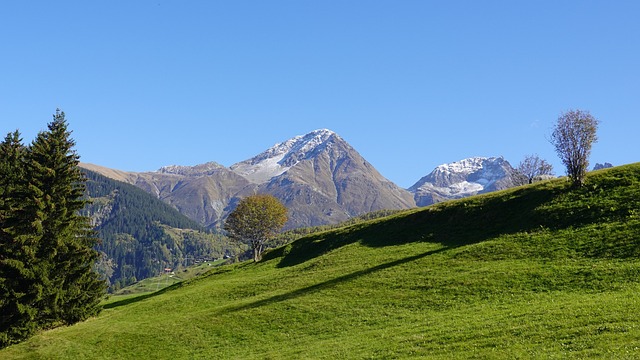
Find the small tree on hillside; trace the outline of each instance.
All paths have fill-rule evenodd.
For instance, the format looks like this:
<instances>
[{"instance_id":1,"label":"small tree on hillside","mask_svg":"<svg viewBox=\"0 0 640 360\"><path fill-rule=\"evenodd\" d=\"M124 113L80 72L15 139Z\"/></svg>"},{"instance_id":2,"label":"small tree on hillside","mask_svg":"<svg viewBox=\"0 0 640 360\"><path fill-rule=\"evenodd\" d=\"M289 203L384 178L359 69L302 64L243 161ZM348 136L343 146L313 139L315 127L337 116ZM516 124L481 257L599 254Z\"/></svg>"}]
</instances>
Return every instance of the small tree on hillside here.
<instances>
[{"instance_id":1,"label":"small tree on hillside","mask_svg":"<svg viewBox=\"0 0 640 360\"><path fill-rule=\"evenodd\" d=\"M517 184L520 185L526 183L531 184L534 180L537 177L545 175L553 175L553 166L545 160L540 158L537 154L532 155L527 155L524 160L520 162L516 169L517 176L523 179L522 184Z\"/></svg>"},{"instance_id":2,"label":"small tree on hillside","mask_svg":"<svg viewBox=\"0 0 640 360\"><path fill-rule=\"evenodd\" d=\"M265 243L275 237L282 228L288 219L286 207L276 198L270 195L253 195L242 200L234 211L228 217L225 224L225 229L231 238L244 243L250 246L253 252L253 258L256 262L260 260L263 252Z\"/></svg>"},{"instance_id":3,"label":"small tree on hillside","mask_svg":"<svg viewBox=\"0 0 640 360\"><path fill-rule=\"evenodd\" d=\"M596 134L599 121L587 111L577 110L571 110L559 116L557 123L551 136L551 143L555 146L556 151L566 168L567 174L575 186L582 186L588 169L590 155L592 144L598 140Z\"/></svg>"}]
</instances>

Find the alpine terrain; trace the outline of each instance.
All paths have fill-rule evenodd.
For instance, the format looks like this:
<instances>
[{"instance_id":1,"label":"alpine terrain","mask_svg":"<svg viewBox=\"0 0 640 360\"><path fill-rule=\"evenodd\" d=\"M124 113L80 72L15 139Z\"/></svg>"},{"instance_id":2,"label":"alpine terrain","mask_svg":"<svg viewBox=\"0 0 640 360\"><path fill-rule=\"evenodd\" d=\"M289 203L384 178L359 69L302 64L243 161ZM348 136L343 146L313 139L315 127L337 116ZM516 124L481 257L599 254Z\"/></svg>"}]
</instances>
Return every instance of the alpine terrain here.
<instances>
[{"instance_id":1,"label":"alpine terrain","mask_svg":"<svg viewBox=\"0 0 640 360\"><path fill-rule=\"evenodd\" d=\"M368 212L385 209L404 209L414 207L413 195L385 178L353 148L332 130L320 129L275 145L257 156L233 165L229 168L213 162L195 166L166 166L154 172L133 173L109 169L90 164L81 164L86 168L118 180L134 184L177 208L180 212L210 228L219 226L241 198L254 193L267 193L278 197L289 210L289 221L285 228L337 223Z\"/></svg>"},{"instance_id":2,"label":"alpine terrain","mask_svg":"<svg viewBox=\"0 0 640 360\"><path fill-rule=\"evenodd\" d=\"M233 256L243 253L245 249L221 235L206 232L201 225L182 214L165 202L135 186L115 180L85 169L87 197L91 202L83 211L83 215L89 216L96 232L101 241L97 248L101 255L100 260L96 265L96 269L108 283L110 291L115 291L136 281L162 273L166 268L181 268L197 260L221 259L225 256Z\"/></svg>"},{"instance_id":3,"label":"alpine terrain","mask_svg":"<svg viewBox=\"0 0 640 360\"><path fill-rule=\"evenodd\" d=\"M337 134L327 129L321 129L276 145L253 158L231 166L231 170L244 177L258 186L258 192L271 194L281 199L290 211L289 227L293 227L337 223L368 212L384 209L403 209L415 206L411 194L385 178L353 148Z\"/></svg>"},{"instance_id":4,"label":"alpine terrain","mask_svg":"<svg viewBox=\"0 0 640 360\"><path fill-rule=\"evenodd\" d=\"M417 206L425 206L442 201L459 198L505 189L514 186L512 175L514 170L507 160L500 157L474 157L455 162L437 166L431 173L421 179L408 190L413 193Z\"/></svg>"},{"instance_id":5,"label":"alpine terrain","mask_svg":"<svg viewBox=\"0 0 640 360\"><path fill-rule=\"evenodd\" d=\"M0 350L0 359L420 359L639 359L640 327L638 323L640 276L640 163L587 173L586 185L578 189L563 179L540 182L504 191L436 204L425 208L400 211L389 216L307 235L266 253L262 261L231 264L215 268L201 276L152 293L112 297L103 303L104 309L101 315L76 324L41 332L27 341Z\"/></svg>"}]
</instances>

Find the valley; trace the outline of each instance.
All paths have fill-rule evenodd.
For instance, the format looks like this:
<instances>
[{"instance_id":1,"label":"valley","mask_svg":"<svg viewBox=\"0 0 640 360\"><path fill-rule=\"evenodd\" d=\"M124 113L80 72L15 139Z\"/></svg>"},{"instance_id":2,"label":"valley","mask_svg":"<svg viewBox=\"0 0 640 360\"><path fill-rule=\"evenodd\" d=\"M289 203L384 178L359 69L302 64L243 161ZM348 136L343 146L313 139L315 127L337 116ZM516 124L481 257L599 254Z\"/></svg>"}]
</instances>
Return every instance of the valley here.
<instances>
[{"instance_id":1,"label":"valley","mask_svg":"<svg viewBox=\"0 0 640 360\"><path fill-rule=\"evenodd\" d=\"M640 256L640 163L591 172L583 188L575 189L563 178L437 204L310 235L268 252L260 263L246 262L218 267L197 278L175 284L154 295L139 296L104 310L100 316L72 326L46 331L24 342L0 351L2 359L143 358L352 358L632 358L637 356L640 328L637 323Z\"/></svg>"}]
</instances>

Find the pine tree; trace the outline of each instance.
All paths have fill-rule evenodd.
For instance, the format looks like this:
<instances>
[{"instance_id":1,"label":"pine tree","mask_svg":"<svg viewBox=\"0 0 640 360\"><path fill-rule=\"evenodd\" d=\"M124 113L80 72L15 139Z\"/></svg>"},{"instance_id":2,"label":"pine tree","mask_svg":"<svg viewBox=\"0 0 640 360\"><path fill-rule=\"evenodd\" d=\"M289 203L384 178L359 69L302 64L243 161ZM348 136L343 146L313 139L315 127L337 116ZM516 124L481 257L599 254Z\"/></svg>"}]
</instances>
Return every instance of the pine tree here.
<instances>
[{"instance_id":1,"label":"pine tree","mask_svg":"<svg viewBox=\"0 0 640 360\"><path fill-rule=\"evenodd\" d=\"M34 271L42 282L43 293L37 306L38 310L37 322L39 326L46 327L77 322L95 314L99 311L98 304L106 286L92 267L99 256L94 248L98 241L93 232L88 218L79 214L86 202L83 197L85 189L85 179L78 166L79 158L74 149L75 143L70 136L64 112L57 110L53 120L48 126L48 131L39 133L27 151L26 171L29 179L26 216L38 238Z\"/></svg>"},{"instance_id":2,"label":"pine tree","mask_svg":"<svg viewBox=\"0 0 640 360\"><path fill-rule=\"evenodd\" d=\"M25 222L21 221L23 198L25 191L24 161L25 151L19 131L7 135L5 139L0 145L0 289L4 289L0 293L0 347L14 343L31 335L38 328L35 320L38 310L35 305L41 294L41 288L31 267L34 262L35 254L34 248L35 238L29 231L25 231L27 227Z\"/></svg>"},{"instance_id":3,"label":"pine tree","mask_svg":"<svg viewBox=\"0 0 640 360\"><path fill-rule=\"evenodd\" d=\"M71 138L63 112L57 110L53 120L48 126L48 130L39 134L29 147L23 146L19 132L10 133L0 145L0 290L0 348L24 339L39 329L83 320L99 311L99 302L105 290L105 285L93 268L99 253L94 249L98 241L91 227L89 218L79 215L84 206L85 179L78 165L80 159L74 149L75 143Z\"/></svg>"}]
</instances>

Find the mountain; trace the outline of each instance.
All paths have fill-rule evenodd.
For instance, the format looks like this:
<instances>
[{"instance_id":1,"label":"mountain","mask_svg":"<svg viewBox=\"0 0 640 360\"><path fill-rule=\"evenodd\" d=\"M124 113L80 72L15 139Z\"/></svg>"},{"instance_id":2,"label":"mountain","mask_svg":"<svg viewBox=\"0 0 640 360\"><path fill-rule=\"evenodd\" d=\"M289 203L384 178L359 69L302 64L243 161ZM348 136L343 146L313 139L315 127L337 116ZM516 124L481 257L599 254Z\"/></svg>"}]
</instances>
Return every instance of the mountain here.
<instances>
[{"instance_id":1,"label":"mountain","mask_svg":"<svg viewBox=\"0 0 640 360\"><path fill-rule=\"evenodd\" d=\"M277 144L253 158L237 163L228 168L214 162L193 166L166 166L154 172L133 173L114 170L90 164L82 164L83 167L137 186L161 199L192 219L210 228L220 226L226 217L235 207L240 198L256 193L269 193L280 199L289 208L289 220L285 228L334 224L368 212L385 209L404 209L414 207L413 195L385 178L352 147L336 133L326 129L320 129Z\"/></svg>"},{"instance_id":2,"label":"mountain","mask_svg":"<svg viewBox=\"0 0 640 360\"><path fill-rule=\"evenodd\" d=\"M430 173L421 179L408 190L414 194L415 203L419 206L425 206L442 201L505 189L514 186L512 175L514 170L508 162L501 157L474 157L455 162L438 166Z\"/></svg>"},{"instance_id":3,"label":"mountain","mask_svg":"<svg viewBox=\"0 0 640 360\"><path fill-rule=\"evenodd\" d=\"M209 228L214 227L232 210L228 206L236 203L241 196L252 194L255 186L248 180L225 167L214 162L193 166L166 166L154 172L127 172L114 170L91 164L81 163L82 167L136 186L153 195L157 198L169 204L186 216Z\"/></svg>"},{"instance_id":4,"label":"mountain","mask_svg":"<svg viewBox=\"0 0 640 360\"><path fill-rule=\"evenodd\" d=\"M605 169L613 167L614 166L610 163L606 162L604 164L598 163L596 163L593 169L594 171L597 170Z\"/></svg>"},{"instance_id":5,"label":"mountain","mask_svg":"<svg viewBox=\"0 0 640 360\"><path fill-rule=\"evenodd\" d=\"M87 196L92 202L84 208L84 214L90 217L101 242L97 249L103 255L97 267L99 272L108 280L111 290L115 290L139 280L162 273L165 268L174 268L182 266L189 260L200 259L221 258L225 255L235 255L244 251L223 236L206 232L202 225L182 214L165 202L135 186L109 178L92 171L85 169Z\"/></svg>"},{"instance_id":6,"label":"mountain","mask_svg":"<svg viewBox=\"0 0 640 360\"><path fill-rule=\"evenodd\" d=\"M385 178L352 147L336 133L326 129L320 129L275 145L264 152L251 159L232 165L230 169L257 185L258 192L271 194L281 199L290 211L289 228L295 227L337 223L368 212L385 209L404 209L416 206L411 194Z\"/></svg>"}]
</instances>

